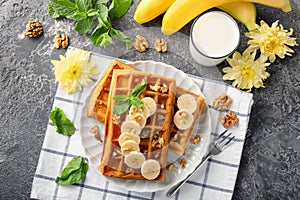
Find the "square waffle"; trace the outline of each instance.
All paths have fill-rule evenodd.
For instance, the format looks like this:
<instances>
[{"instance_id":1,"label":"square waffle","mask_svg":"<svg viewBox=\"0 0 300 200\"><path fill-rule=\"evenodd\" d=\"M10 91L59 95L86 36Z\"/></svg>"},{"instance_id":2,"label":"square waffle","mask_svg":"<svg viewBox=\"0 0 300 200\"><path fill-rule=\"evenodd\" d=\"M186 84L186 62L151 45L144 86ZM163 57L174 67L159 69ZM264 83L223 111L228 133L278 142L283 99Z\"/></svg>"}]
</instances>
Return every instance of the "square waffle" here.
<instances>
[{"instance_id":1,"label":"square waffle","mask_svg":"<svg viewBox=\"0 0 300 200\"><path fill-rule=\"evenodd\" d=\"M158 161L161 167L160 174L153 180L160 181L164 181L166 174L166 170L168 146L170 135L170 130L172 126L172 120L174 113L174 107L176 84L176 80L150 73L133 70L114 70L111 83L105 128L105 137L102 157L100 169L101 173L106 176L137 180L145 180L141 173L141 169L132 169L127 166L124 161L124 157L121 153L121 148L118 142L118 139L121 133L121 126L129 112L128 110L124 113L118 116L119 120L115 120L115 116L112 112L113 107L116 102L112 98L117 95L129 95L133 88L141 83L142 79L145 79L147 86L145 91L141 93L140 98L147 97L153 98L158 106L155 113L147 119L146 125L142 130L140 136L140 152L143 153L146 159L153 159ZM151 86L164 84L167 86L167 91L163 92L150 89Z\"/></svg>"},{"instance_id":2,"label":"square waffle","mask_svg":"<svg viewBox=\"0 0 300 200\"><path fill-rule=\"evenodd\" d=\"M87 116L91 118L95 118L99 121L103 123L105 122L109 92L111 83L112 73L113 75L113 70L118 69L135 69L135 68L122 62L118 60L114 59L115 60L112 60L110 64L106 70L104 74L98 82L92 93L88 108Z\"/></svg>"},{"instance_id":3,"label":"square waffle","mask_svg":"<svg viewBox=\"0 0 300 200\"><path fill-rule=\"evenodd\" d=\"M176 127L174 123L173 123L171 132L171 136L169 144L169 149L179 155L183 155L184 154L191 137L194 131L195 126L198 120L198 118L200 114L205 101L205 99L200 96L193 93L183 88L177 86L176 91L176 97L174 107L174 113L176 113L178 109L177 105L177 101L178 97L184 94L188 94L192 95L195 99L197 103L198 106L196 110L193 114L194 118L194 120L192 123L191 127L185 130L180 130Z\"/></svg>"}]
</instances>

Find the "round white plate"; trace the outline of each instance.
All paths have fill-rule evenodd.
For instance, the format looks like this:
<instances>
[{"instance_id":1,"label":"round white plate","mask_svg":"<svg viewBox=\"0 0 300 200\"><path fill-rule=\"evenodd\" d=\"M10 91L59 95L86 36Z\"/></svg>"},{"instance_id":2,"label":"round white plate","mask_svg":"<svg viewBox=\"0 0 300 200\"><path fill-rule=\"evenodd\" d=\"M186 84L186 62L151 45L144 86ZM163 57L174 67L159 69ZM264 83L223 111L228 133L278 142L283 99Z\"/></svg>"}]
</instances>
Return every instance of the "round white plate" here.
<instances>
[{"instance_id":1,"label":"round white plate","mask_svg":"<svg viewBox=\"0 0 300 200\"><path fill-rule=\"evenodd\" d=\"M105 177L110 181L130 191L143 192L153 192L168 189L184 179L187 175L191 173L201 161L207 151L210 140L211 126L211 118L207 104L205 104L200 115L198 125L195 129L194 134L199 134L201 138L200 144L194 145L188 145L184 158L187 162L185 169L177 165L175 166L175 170L171 171L167 171L166 177L163 182L154 181L134 180L121 179L117 178ZM99 167L101 162L102 150L102 145L97 142L89 131L90 128L96 124L99 125L102 139L104 136L104 124L99 123L97 120L86 117L89 100L90 96L88 96L84 104L80 121L80 139L91 166L98 170L100 174ZM138 61L136 62L130 62L131 65L143 71L144 71L176 79L176 84L196 94L201 95L204 97L199 88L192 79L183 72L170 65L165 64L161 62L147 61ZM169 152L168 158L168 162L174 161L174 154ZM92 91L92 87L90 91Z\"/></svg>"}]
</instances>

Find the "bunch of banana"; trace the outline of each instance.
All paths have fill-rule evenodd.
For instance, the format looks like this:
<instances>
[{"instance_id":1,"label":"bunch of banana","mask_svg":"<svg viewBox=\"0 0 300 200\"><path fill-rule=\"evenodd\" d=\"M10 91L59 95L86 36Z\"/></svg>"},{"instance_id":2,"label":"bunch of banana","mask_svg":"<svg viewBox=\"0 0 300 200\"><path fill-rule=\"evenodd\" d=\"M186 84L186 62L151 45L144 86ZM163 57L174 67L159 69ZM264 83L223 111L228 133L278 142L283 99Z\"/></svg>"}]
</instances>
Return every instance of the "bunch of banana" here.
<instances>
[{"instance_id":1,"label":"bunch of banana","mask_svg":"<svg viewBox=\"0 0 300 200\"><path fill-rule=\"evenodd\" d=\"M226 12L241 22L246 26L249 31L255 29L256 17L256 9L253 3L257 3L281 9L285 12L287 12L291 10L290 0L175 0L168 0L164 1L158 0L142 0L139 4L136 10L134 17L137 23L141 24L147 22L164 13L165 12L162 23L162 32L167 35L173 34L179 30L190 21L197 16L207 10L211 8L216 7Z\"/></svg>"}]
</instances>

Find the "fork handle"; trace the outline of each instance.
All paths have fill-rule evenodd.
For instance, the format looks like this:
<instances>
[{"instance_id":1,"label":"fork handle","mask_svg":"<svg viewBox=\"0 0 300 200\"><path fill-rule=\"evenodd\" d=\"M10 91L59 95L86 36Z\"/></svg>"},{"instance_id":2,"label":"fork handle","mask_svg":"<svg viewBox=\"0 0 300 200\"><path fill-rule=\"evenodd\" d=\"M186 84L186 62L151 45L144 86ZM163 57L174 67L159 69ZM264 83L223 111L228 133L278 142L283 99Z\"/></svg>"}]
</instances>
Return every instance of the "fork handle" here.
<instances>
[{"instance_id":1,"label":"fork handle","mask_svg":"<svg viewBox=\"0 0 300 200\"><path fill-rule=\"evenodd\" d=\"M198 165L193 172L192 172L183 180L171 188L170 188L166 194L166 196L171 197L183 186L186 182L198 169L202 167L202 165L212 156L208 154L209 155L206 155Z\"/></svg>"}]
</instances>

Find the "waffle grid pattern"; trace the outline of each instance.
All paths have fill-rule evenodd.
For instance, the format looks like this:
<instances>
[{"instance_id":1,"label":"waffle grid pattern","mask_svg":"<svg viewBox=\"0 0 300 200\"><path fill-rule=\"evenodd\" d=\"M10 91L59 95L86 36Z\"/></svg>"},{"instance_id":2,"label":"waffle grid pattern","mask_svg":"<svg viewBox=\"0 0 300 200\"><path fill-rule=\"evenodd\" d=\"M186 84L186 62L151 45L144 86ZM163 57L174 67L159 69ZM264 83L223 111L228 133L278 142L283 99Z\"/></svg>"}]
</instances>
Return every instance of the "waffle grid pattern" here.
<instances>
[{"instance_id":1,"label":"waffle grid pattern","mask_svg":"<svg viewBox=\"0 0 300 200\"><path fill-rule=\"evenodd\" d=\"M147 120L146 126L142 129L140 146L140 151L145 155L146 159L153 159L158 160L162 168L160 174L155 180L163 181L165 177L166 171L165 171L168 147L168 143L170 134L169 132L172 122L173 110L173 106L175 99L175 80L160 76L138 71L118 70L114 70L112 78L111 93L109 99L116 95L129 95L133 88L141 83L143 78L146 80L147 86L145 91L140 95L141 98L146 97L150 97L154 99L158 106L154 115L150 116ZM124 156L120 155L120 147L118 143L118 138L121 133L120 128L122 124L126 119L129 114L128 111L124 113L120 116L120 123L116 125L113 121L113 113L110 112L112 109L114 102L110 100L110 105L108 105L108 118L106 131L105 150L102 158L101 171L104 175L122 178L135 179L137 180L144 179L140 172L140 169L130 169L124 162ZM168 89L166 93L152 90L150 87L158 84L159 86L166 85ZM163 143L158 143L159 140Z\"/></svg>"}]
</instances>

